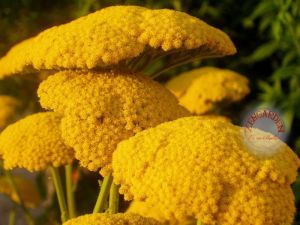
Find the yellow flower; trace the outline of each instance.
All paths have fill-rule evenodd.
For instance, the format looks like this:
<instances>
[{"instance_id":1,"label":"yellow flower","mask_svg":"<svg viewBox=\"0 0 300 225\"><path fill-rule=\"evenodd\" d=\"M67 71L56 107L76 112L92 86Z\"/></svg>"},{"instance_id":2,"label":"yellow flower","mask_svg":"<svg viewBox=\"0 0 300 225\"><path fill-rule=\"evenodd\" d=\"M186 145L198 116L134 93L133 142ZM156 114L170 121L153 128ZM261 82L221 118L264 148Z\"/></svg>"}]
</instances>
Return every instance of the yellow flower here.
<instances>
[{"instance_id":1,"label":"yellow flower","mask_svg":"<svg viewBox=\"0 0 300 225\"><path fill-rule=\"evenodd\" d=\"M164 209L159 209L157 205L153 205L147 202L143 201L132 201L127 211L127 213L132 213L140 215L147 215L147 217L154 218L156 218L158 221L163 221L164 219L162 216L162 211L163 213ZM195 218L190 218L186 220L180 222L173 218L170 218L167 223L165 223L161 222L164 224L171 225L196 225L197 222Z\"/></svg>"},{"instance_id":2,"label":"yellow flower","mask_svg":"<svg viewBox=\"0 0 300 225\"><path fill-rule=\"evenodd\" d=\"M229 37L221 31L196 18L182 12L166 9L159 9L153 10L136 6L113 6L101 10L63 25L53 27L44 31L37 36L29 40L24 42L10 51L5 57L0 60L0 77L12 75L13 74L43 69L88 69L102 67L108 67L118 64L132 68L133 64L138 65L130 60L142 57L147 59L147 61L152 60L161 56L170 54L180 61L184 58L187 61L193 58L229 55L234 54L236 50Z\"/></svg>"},{"instance_id":3,"label":"yellow flower","mask_svg":"<svg viewBox=\"0 0 300 225\"><path fill-rule=\"evenodd\" d=\"M0 95L0 129L2 129L6 127L13 119L16 115L16 112L19 105L20 104L18 100L13 97L2 95Z\"/></svg>"},{"instance_id":4,"label":"yellow flower","mask_svg":"<svg viewBox=\"0 0 300 225\"><path fill-rule=\"evenodd\" d=\"M45 113L38 113L27 117L7 127L0 135L0 148L3 155L5 169L12 169L17 167L26 169L30 171L38 171L43 170L50 166L58 167L72 162L73 158L73 150L65 145L62 140L59 127L61 119L62 118L55 113L51 112Z\"/></svg>"},{"instance_id":5,"label":"yellow flower","mask_svg":"<svg viewBox=\"0 0 300 225\"><path fill-rule=\"evenodd\" d=\"M63 139L71 146L75 149L75 157L80 161L81 165L93 171L96 171L103 167L102 174L106 174L110 170L111 156L117 145L120 141L128 138L140 131L150 127L153 127L163 122L172 120L189 115L188 111L178 104L177 99L166 89L158 83L143 75L115 72L98 73L94 72L86 72L67 71L60 72L50 77L40 85L38 92L42 106L47 109L51 109L64 115L61 126Z\"/></svg>"},{"instance_id":6,"label":"yellow flower","mask_svg":"<svg viewBox=\"0 0 300 225\"><path fill-rule=\"evenodd\" d=\"M40 203L41 201L39 193L36 186L33 182L20 176L13 176L14 181L20 193L20 195L22 199L27 207L33 208L37 207ZM6 177L0 177L0 193L6 194L7 195L14 201L18 203L19 203L19 199L17 194L13 189L8 181Z\"/></svg>"},{"instance_id":7,"label":"yellow flower","mask_svg":"<svg viewBox=\"0 0 300 225\"><path fill-rule=\"evenodd\" d=\"M3 76L16 74L22 71L23 72L28 72L32 70L32 66L30 66L30 59L29 55L31 54L31 47L34 41L34 38L29 38L19 43L11 48L7 55L1 58L0 63L0 79Z\"/></svg>"},{"instance_id":8,"label":"yellow flower","mask_svg":"<svg viewBox=\"0 0 300 225\"><path fill-rule=\"evenodd\" d=\"M181 104L193 113L198 114L204 114L209 112L214 109L215 104L225 102L233 102L238 101L245 97L250 91L248 85L248 79L245 77L235 72L230 70L220 69L212 67L204 67L202 68L193 70L182 74L176 77L167 83L166 86L169 89L177 96Z\"/></svg>"},{"instance_id":9,"label":"yellow flower","mask_svg":"<svg viewBox=\"0 0 300 225\"><path fill-rule=\"evenodd\" d=\"M129 213L120 214L113 214L113 215L101 213L96 213L98 214L89 214L77 217L66 222L62 225L162 225L161 223L155 220L150 218L146 218L141 216Z\"/></svg>"},{"instance_id":10,"label":"yellow flower","mask_svg":"<svg viewBox=\"0 0 300 225\"><path fill-rule=\"evenodd\" d=\"M130 138L119 143L117 148L113 155L112 165L114 173L114 182L121 185L120 190L128 200L132 199L142 202L148 206L143 208L152 207L152 211L140 209L129 212L140 213L144 216L152 216L161 221L173 220L182 221L187 221L192 218L199 219L206 224L235 225L239 224L260 225L274 225L291 224L295 210L294 199L290 184L295 181L300 164L300 160L290 148L282 142L278 140L277 151L265 155L258 152L245 143L243 133L245 128L238 127L222 119L212 119L205 117L187 117L159 125L141 132Z\"/></svg>"}]
</instances>

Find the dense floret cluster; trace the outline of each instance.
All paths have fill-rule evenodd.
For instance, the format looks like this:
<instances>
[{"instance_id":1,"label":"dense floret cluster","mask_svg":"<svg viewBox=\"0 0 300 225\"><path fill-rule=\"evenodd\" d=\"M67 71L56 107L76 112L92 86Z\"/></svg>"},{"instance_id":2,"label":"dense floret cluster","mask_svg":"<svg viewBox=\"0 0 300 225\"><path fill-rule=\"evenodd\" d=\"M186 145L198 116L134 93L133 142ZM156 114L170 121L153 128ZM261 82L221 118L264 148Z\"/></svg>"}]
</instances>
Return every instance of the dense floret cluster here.
<instances>
[{"instance_id":1,"label":"dense floret cluster","mask_svg":"<svg viewBox=\"0 0 300 225\"><path fill-rule=\"evenodd\" d=\"M50 77L40 85L38 92L41 104L44 108L51 109L64 115L61 126L63 139L75 149L76 157L80 162L82 166L86 167L90 170L95 171L103 167L102 174L106 174L110 170L111 156L117 145L120 141L128 138L140 131L157 125L163 122L170 121L185 116L189 115L188 111L178 104L177 99L166 89L158 83L143 75L117 72L102 72L104 73L69 71L60 72Z\"/></svg>"},{"instance_id":2,"label":"dense floret cluster","mask_svg":"<svg viewBox=\"0 0 300 225\"><path fill-rule=\"evenodd\" d=\"M167 220L162 216L163 214L164 209L160 208L162 206L153 205L147 201L132 201L130 204L129 208L127 209L127 213L134 213L140 215L145 215L148 217L155 218L159 221L163 223L165 225L196 225L197 223L197 219L192 216L183 220L177 221L179 220L174 217L170 218ZM166 222L162 222L162 221L166 221Z\"/></svg>"},{"instance_id":3,"label":"dense floret cluster","mask_svg":"<svg viewBox=\"0 0 300 225\"><path fill-rule=\"evenodd\" d=\"M58 167L72 162L74 157L73 154L73 149L65 145L61 137L60 127L61 118L58 114L51 112L46 113L39 113L31 115L15 123L8 126L0 135L0 148L3 155L4 163L4 167L7 169L20 168L24 168L30 171L38 171L43 170L50 166Z\"/></svg>"},{"instance_id":4,"label":"dense floret cluster","mask_svg":"<svg viewBox=\"0 0 300 225\"><path fill-rule=\"evenodd\" d=\"M120 214L122 213L116 214L111 215L109 214L100 213L96 214L89 214L78 217L74 219L72 219L64 223L63 225L162 225L161 223L153 219L140 216L135 214L128 213Z\"/></svg>"},{"instance_id":5,"label":"dense floret cluster","mask_svg":"<svg viewBox=\"0 0 300 225\"><path fill-rule=\"evenodd\" d=\"M4 58L0 60L0 76L5 76L25 72L32 70L49 69L89 69L99 67L105 67L117 64L144 54L151 56L150 58L156 57L168 51L173 54L174 50L178 50L182 54L187 51L186 57L189 56L188 51L194 49L193 53L190 57L234 54L236 50L229 37L221 31L196 18L184 13L166 9L161 9L153 10L136 6L113 6L101 10L61 26L56 26L46 30L37 36L22 43L10 51Z\"/></svg>"},{"instance_id":6,"label":"dense floret cluster","mask_svg":"<svg viewBox=\"0 0 300 225\"><path fill-rule=\"evenodd\" d=\"M222 119L212 119L204 117L186 117L143 131L131 138L120 143L113 156L113 167L115 182L121 185L120 192L124 194L126 199L134 199L148 205L131 211L147 216L153 216L160 221L175 220L179 224L192 218L201 220L205 224L217 224L234 225L238 224L261 225L278 225L291 223L295 212L294 199L290 184L295 181L300 162L299 158L287 145L280 141L276 151L271 154L261 155L244 143L243 129ZM151 207L152 211L142 210Z\"/></svg>"},{"instance_id":7,"label":"dense floret cluster","mask_svg":"<svg viewBox=\"0 0 300 225\"><path fill-rule=\"evenodd\" d=\"M235 72L230 70L220 69L212 67L206 67L194 70L182 74L176 77L167 83L166 86L169 89L178 97L180 104L187 108L190 111L196 114L203 114L208 113L213 110L215 105L218 103L225 103L238 101L245 97L250 91L248 85L248 79L245 77Z\"/></svg>"}]
</instances>

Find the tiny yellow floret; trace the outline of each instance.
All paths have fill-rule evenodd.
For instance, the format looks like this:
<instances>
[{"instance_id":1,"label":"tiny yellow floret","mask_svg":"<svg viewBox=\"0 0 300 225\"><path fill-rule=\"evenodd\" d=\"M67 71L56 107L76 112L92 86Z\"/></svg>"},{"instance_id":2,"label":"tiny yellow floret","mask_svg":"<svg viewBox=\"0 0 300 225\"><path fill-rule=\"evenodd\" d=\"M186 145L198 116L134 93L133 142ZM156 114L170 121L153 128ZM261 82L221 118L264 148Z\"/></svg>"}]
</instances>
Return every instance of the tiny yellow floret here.
<instances>
[{"instance_id":1,"label":"tiny yellow floret","mask_svg":"<svg viewBox=\"0 0 300 225\"><path fill-rule=\"evenodd\" d=\"M150 218L143 217L135 214L127 213L122 214L120 213L111 215L102 213L99 213L95 214L89 214L77 217L66 222L62 225L164 225L154 219Z\"/></svg>"},{"instance_id":2,"label":"tiny yellow floret","mask_svg":"<svg viewBox=\"0 0 300 225\"><path fill-rule=\"evenodd\" d=\"M182 74L169 81L165 86L174 93L178 98L181 105L187 108L191 112L199 115L211 112L216 104L221 103L227 103L239 101L245 97L250 91L247 78L233 71L225 69L220 69L212 67L205 67L193 70Z\"/></svg>"},{"instance_id":3,"label":"tiny yellow floret","mask_svg":"<svg viewBox=\"0 0 300 225\"><path fill-rule=\"evenodd\" d=\"M295 213L294 196L290 185L296 180L297 170L300 166L300 161L296 154L283 142L278 146L278 150L262 158L256 155L244 142L242 132L245 128L236 126L221 118L213 119L206 117L186 117L159 125L141 132L130 138L121 142L114 153L112 162L114 182L120 185L120 193L124 194L126 199L141 202L143 207L137 207L131 208L130 212L153 217L161 222L174 221L179 225L186 221L198 219L208 225L214 225L218 224L227 225L247 224L252 225L274 225L291 224Z\"/></svg>"},{"instance_id":4,"label":"tiny yellow floret","mask_svg":"<svg viewBox=\"0 0 300 225\"><path fill-rule=\"evenodd\" d=\"M24 168L30 171L40 171L45 169L50 166L58 167L72 162L74 157L73 154L73 149L65 145L61 137L61 132L59 128L61 120L61 118L58 114L51 112L47 112L45 113L39 113L28 116L25 118L20 120L15 123L8 126L0 135L0 148L3 155L5 169Z\"/></svg>"}]
</instances>

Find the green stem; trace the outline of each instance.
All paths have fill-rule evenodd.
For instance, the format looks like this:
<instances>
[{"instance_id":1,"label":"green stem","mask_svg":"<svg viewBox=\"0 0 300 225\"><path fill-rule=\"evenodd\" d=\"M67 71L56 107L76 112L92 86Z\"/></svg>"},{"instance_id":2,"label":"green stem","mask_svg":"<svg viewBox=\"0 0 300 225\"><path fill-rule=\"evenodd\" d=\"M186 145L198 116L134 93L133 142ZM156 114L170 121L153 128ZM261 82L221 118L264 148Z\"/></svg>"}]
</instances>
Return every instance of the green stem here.
<instances>
[{"instance_id":1,"label":"green stem","mask_svg":"<svg viewBox=\"0 0 300 225\"><path fill-rule=\"evenodd\" d=\"M204 224L201 220L197 220L197 225L204 225Z\"/></svg>"},{"instance_id":2,"label":"green stem","mask_svg":"<svg viewBox=\"0 0 300 225\"><path fill-rule=\"evenodd\" d=\"M180 0L173 0L173 5L174 9L178 11L182 11L182 5Z\"/></svg>"},{"instance_id":3,"label":"green stem","mask_svg":"<svg viewBox=\"0 0 300 225\"><path fill-rule=\"evenodd\" d=\"M95 213L102 212L104 209L105 203L108 197L110 187L112 183L112 174L108 174L110 175L104 177L103 182L101 186L99 194L94 208L93 213Z\"/></svg>"},{"instance_id":4,"label":"green stem","mask_svg":"<svg viewBox=\"0 0 300 225\"><path fill-rule=\"evenodd\" d=\"M286 112L284 114L284 121L286 125L286 133L289 134L290 134L292 126L292 125L294 118L294 112L291 110L286 110Z\"/></svg>"},{"instance_id":5,"label":"green stem","mask_svg":"<svg viewBox=\"0 0 300 225\"><path fill-rule=\"evenodd\" d=\"M12 176L10 172L10 171L5 170L5 174L13 190L16 194L19 201L19 204L23 211L28 225L33 225L35 224L31 214L30 213L23 200L21 197L20 193Z\"/></svg>"},{"instance_id":6,"label":"green stem","mask_svg":"<svg viewBox=\"0 0 300 225\"><path fill-rule=\"evenodd\" d=\"M68 219L68 212L67 210L65 198L63 190L59 173L58 169L53 167L50 167L50 169L54 184L56 191L57 196L60 209L61 213L61 219L63 223L67 221Z\"/></svg>"},{"instance_id":7,"label":"green stem","mask_svg":"<svg viewBox=\"0 0 300 225\"><path fill-rule=\"evenodd\" d=\"M11 210L11 211L9 215L9 225L15 225L16 219L16 205L14 205L12 209Z\"/></svg>"},{"instance_id":8,"label":"green stem","mask_svg":"<svg viewBox=\"0 0 300 225\"><path fill-rule=\"evenodd\" d=\"M118 213L119 207L119 188L116 184L112 183L110 191L109 200L109 212L110 214L114 214Z\"/></svg>"},{"instance_id":9,"label":"green stem","mask_svg":"<svg viewBox=\"0 0 300 225\"><path fill-rule=\"evenodd\" d=\"M65 166L66 180L67 199L68 208L70 219L76 217L76 210L74 196L74 188L72 180L72 164L68 164L70 165Z\"/></svg>"}]
</instances>

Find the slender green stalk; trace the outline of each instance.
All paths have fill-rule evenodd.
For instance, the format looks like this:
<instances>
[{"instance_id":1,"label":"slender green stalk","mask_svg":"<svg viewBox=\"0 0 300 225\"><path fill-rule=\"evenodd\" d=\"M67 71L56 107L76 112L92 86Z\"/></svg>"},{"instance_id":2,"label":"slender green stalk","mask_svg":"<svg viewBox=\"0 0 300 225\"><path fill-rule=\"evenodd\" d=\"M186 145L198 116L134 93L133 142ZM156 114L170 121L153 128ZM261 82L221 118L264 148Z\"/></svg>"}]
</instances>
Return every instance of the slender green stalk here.
<instances>
[{"instance_id":1,"label":"slender green stalk","mask_svg":"<svg viewBox=\"0 0 300 225\"><path fill-rule=\"evenodd\" d=\"M105 203L107 199L109 194L109 190L112 183L112 174L108 174L110 175L104 177L103 182L101 186L99 194L94 208L93 213L95 213L102 212L104 209Z\"/></svg>"},{"instance_id":2,"label":"slender green stalk","mask_svg":"<svg viewBox=\"0 0 300 225\"><path fill-rule=\"evenodd\" d=\"M204 225L204 224L201 220L197 220L197 225Z\"/></svg>"},{"instance_id":3,"label":"slender green stalk","mask_svg":"<svg viewBox=\"0 0 300 225\"><path fill-rule=\"evenodd\" d=\"M33 218L21 197L20 193L12 176L10 172L10 171L5 170L5 175L7 178L13 190L16 194L18 198L20 207L21 207L24 213L26 220L28 224L29 225L33 225L35 224Z\"/></svg>"},{"instance_id":4,"label":"slender green stalk","mask_svg":"<svg viewBox=\"0 0 300 225\"><path fill-rule=\"evenodd\" d=\"M182 11L182 5L180 0L173 0L173 5L174 9L178 11Z\"/></svg>"},{"instance_id":5,"label":"slender green stalk","mask_svg":"<svg viewBox=\"0 0 300 225\"><path fill-rule=\"evenodd\" d=\"M112 183L110 191L109 200L109 212L110 214L114 214L118 213L119 207L119 188L116 184Z\"/></svg>"},{"instance_id":6,"label":"slender green stalk","mask_svg":"<svg viewBox=\"0 0 300 225\"><path fill-rule=\"evenodd\" d=\"M68 208L70 219L76 217L76 210L74 196L74 186L72 180L72 164L70 164L66 166L65 165L66 183L67 201Z\"/></svg>"},{"instance_id":7,"label":"slender green stalk","mask_svg":"<svg viewBox=\"0 0 300 225\"><path fill-rule=\"evenodd\" d=\"M284 121L286 125L286 133L290 134L294 118L294 112L290 110L287 110L284 114Z\"/></svg>"},{"instance_id":8,"label":"slender green stalk","mask_svg":"<svg viewBox=\"0 0 300 225\"><path fill-rule=\"evenodd\" d=\"M67 221L68 219L68 212L65 199L64 192L62 186L60 177L58 169L53 167L50 167L50 169L54 184L56 191L57 196L60 209L61 213L61 219L63 223Z\"/></svg>"},{"instance_id":9,"label":"slender green stalk","mask_svg":"<svg viewBox=\"0 0 300 225\"><path fill-rule=\"evenodd\" d=\"M9 225L15 225L16 219L16 205L14 205L12 209L11 210L11 211L9 215Z\"/></svg>"}]
</instances>

